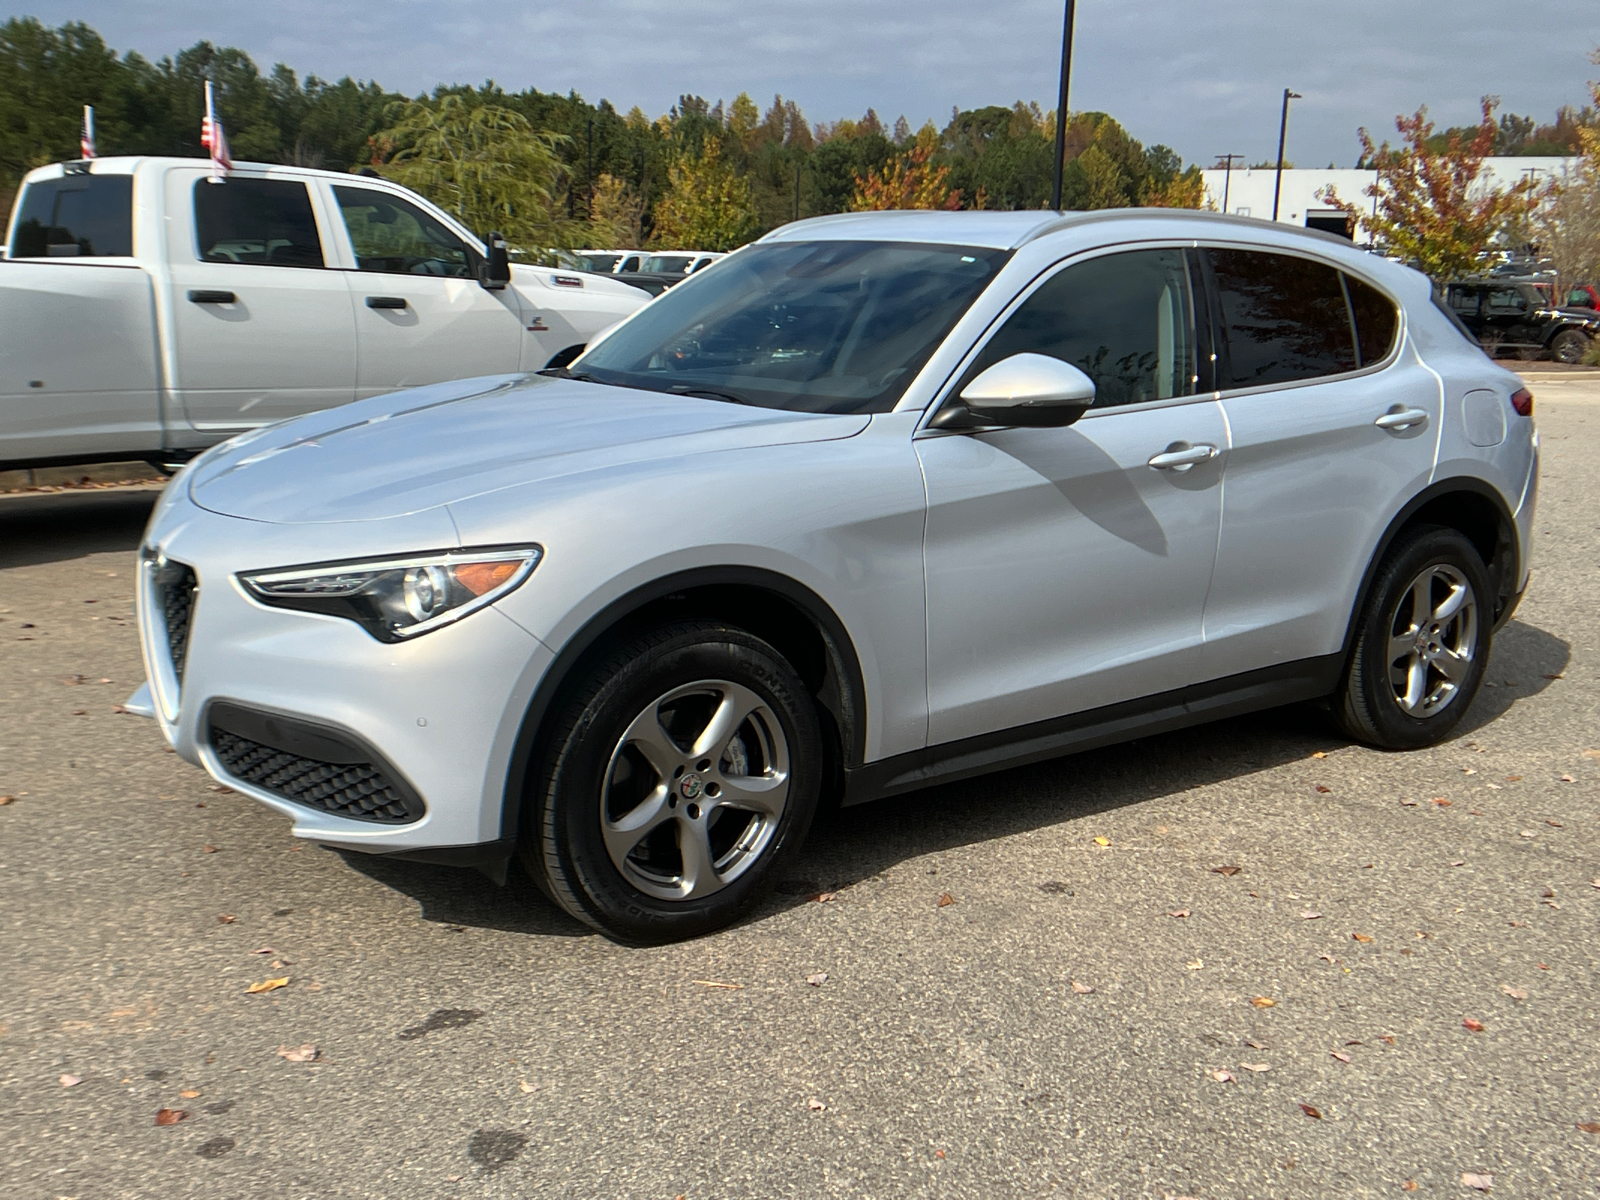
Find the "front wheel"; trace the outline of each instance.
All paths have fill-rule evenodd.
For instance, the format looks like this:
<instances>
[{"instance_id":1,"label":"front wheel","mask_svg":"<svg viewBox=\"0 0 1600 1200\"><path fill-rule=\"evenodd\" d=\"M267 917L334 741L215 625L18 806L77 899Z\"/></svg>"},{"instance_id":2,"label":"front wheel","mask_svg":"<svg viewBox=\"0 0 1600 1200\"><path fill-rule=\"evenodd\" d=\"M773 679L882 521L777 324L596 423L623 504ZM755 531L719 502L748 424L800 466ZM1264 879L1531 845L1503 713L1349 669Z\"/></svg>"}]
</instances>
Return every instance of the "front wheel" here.
<instances>
[{"instance_id":1,"label":"front wheel","mask_svg":"<svg viewBox=\"0 0 1600 1200\"><path fill-rule=\"evenodd\" d=\"M663 942L701 934L734 922L757 905L805 837L816 808L822 776L821 734L811 698L790 664L765 641L720 623L696 621L667 626L638 639L598 665L567 706L538 776L534 828L523 849L523 860L566 911L612 937L635 943Z\"/></svg>"},{"instance_id":2,"label":"front wheel","mask_svg":"<svg viewBox=\"0 0 1600 1200\"><path fill-rule=\"evenodd\" d=\"M1576 364L1581 362L1591 342L1589 337L1578 329L1567 329L1558 334L1551 342L1549 348L1551 359L1566 364Z\"/></svg>"},{"instance_id":3,"label":"front wheel","mask_svg":"<svg viewBox=\"0 0 1600 1200\"><path fill-rule=\"evenodd\" d=\"M1464 716L1481 683L1490 647L1492 619L1487 572L1474 545L1455 529L1422 527L1403 534L1379 567L1357 627L1356 641L1335 710L1344 729L1353 737L1384 749L1411 749L1432 745L1444 739Z\"/></svg>"}]
</instances>

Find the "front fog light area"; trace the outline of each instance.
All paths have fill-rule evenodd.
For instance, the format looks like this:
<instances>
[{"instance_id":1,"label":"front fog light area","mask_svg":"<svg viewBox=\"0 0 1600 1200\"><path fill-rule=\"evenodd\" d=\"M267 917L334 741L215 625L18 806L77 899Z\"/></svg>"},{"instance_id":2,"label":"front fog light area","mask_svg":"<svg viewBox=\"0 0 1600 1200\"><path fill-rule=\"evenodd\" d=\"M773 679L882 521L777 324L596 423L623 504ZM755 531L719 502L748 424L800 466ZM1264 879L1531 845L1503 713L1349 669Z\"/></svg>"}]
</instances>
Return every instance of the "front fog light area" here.
<instances>
[{"instance_id":1,"label":"front fog light area","mask_svg":"<svg viewBox=\"0 0 1600 1200\"><path fill-rule=\"evenodd\" d=\"M319 564L243 573L237 578L249 596L268 606L325 614L353 620L382 642L403 641L459 619L491 603L520 585L542 559L542 548L536 545L433 552L407 557Z\"/></svg>"}]
</instances>

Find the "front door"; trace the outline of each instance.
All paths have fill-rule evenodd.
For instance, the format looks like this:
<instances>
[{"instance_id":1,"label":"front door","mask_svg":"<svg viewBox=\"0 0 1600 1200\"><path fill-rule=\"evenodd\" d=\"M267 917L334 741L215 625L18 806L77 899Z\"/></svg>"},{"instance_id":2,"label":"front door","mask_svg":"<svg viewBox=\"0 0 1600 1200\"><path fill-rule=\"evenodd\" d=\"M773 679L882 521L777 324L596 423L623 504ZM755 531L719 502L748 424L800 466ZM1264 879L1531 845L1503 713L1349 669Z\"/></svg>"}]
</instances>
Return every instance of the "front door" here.
<instances>
[{"instance_id":1,"label":"front door","mask_svg":"<svg viewBox=\"0 0 1600 1200\"><path fill-rule=\"evenodd\" d=\"M518 372L525 332L514 289L486 290L474 278L473 257L462 239L421 208L392 193L371 187L335 185L332 189L350 239L358 270L349 276L359 340L358 395L363 398L410 387L482 375Z\"/></svg>"},{"instance_id":2,"label":"front door","mask_svg":"<svg viewBox=\"0 0 1600 1200\"><path fill-rule=\"evenodd\" d=\"M221 183L211 183L200 170L180 169L168 174L168 210L173 218L169 247L174 341L170 370L187 419L195 429L222 430L247 428L351 401L356 391L355 327L343 273L329 269L307 185L301 180L232 173Z\"/></svg>"},{"instance_id":3,"label":"front door","mask_svg":"<svg viewBox=\"0 0 1600 1200\"><path fill-rule=\"evenodd\" d=\"M1228 434L1215 399L1196 395L1196 336L1189 256L1181 249L1148 249L1099 256L1059 270L1022 301L961 377L963 382L993 363L1020 352L1046 353L1080 367L1097 382L1096 405L1073 426L1062 429L1018 428L966 434L924 431L917 442L928 494L926 549L930 746L1184 687L1198 678L1204 604L1215 558Z\"/></svg>"}]
</instances>

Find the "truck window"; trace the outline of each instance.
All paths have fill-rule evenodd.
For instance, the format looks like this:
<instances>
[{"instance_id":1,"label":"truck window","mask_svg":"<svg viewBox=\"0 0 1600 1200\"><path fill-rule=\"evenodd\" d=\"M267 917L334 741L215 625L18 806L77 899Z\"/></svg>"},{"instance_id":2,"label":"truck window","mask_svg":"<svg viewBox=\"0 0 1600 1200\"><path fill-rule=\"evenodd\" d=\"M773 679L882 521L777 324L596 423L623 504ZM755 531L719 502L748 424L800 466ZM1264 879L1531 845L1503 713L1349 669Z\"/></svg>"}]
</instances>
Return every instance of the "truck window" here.
<instances>
[{"instance_id":1,"label":"truck window","mask_svg":"<svg viewBox=\"0 0 1600 1200\"><path fill-rule=\"evenodd\" d=\"M322 268L325 262L306 185L297 181L233 178L218 185L199 179L194 186L194 207L199 254L203 262Z\"/></svg>"},{"instance_id":2,"label":"truck window","mask_svg":"<svg viewBox=\"0 0 1600 1200\"><path fill-rule=\"evenodd\" d=\"M39 181L27 185L20 200L18 218L9 252L10 258L73 257L81 256L132 257L132 175L79 175Z\"/></svg>"},{"instance_id":3,"label":"truck window","mask_svg":"<svg viewBox=\"0 0 1600 1200\"><path fill-rule=\"evenodd\" d=\"M334 191L361 271L458 277L472 277L471 265L465 244L441 223L416 206L386 192L360 187L334 186Z\"/></svg>"}]
</instances>

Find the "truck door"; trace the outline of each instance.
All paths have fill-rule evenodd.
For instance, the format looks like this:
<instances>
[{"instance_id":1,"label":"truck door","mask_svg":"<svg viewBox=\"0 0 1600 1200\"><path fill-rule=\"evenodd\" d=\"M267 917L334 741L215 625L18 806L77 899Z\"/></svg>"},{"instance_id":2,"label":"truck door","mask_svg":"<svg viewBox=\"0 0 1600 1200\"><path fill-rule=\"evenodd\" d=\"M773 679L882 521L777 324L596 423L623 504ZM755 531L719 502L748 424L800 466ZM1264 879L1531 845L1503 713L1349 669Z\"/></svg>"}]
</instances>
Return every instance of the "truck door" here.
<instances>
[{"instance_id":1,"label":"truck door","mask_svg":"<svg viewBox=\"0 0 1600 1200\"><path fill-rule=\"evenodd\" d=\"M241 429L348 402L356 395L356 338L348 291L341 273L330 269L310 190L304 180L234 172L222 183L211 183L200 170L179 169L169 173L167 188L173 343L169 351L170 370L188 422L197 429Z\"/></svg>"},{"instance_id":2,"label":"truck door","mask_svg":"<svg viewBox=\"0 0 1600 1200\"><path fill-rule=\"evenodd\" d=\"M518 371L525 332L514 289L488 291L478 283L473 270L475 255L461 238L423 208L386 189L339 184L331 187L358 270L348 274L359 346L357 393L360 398L447 380Z\"/></svg>"}]
</instances>

